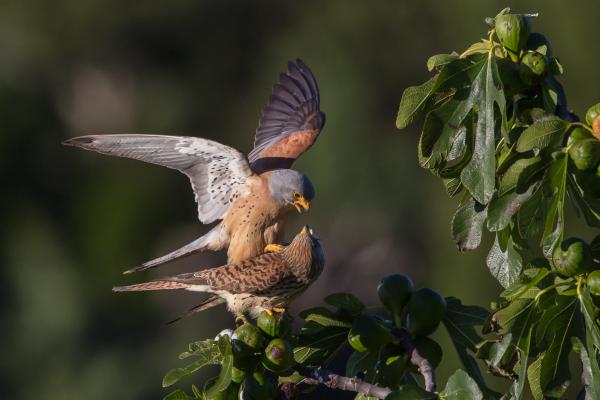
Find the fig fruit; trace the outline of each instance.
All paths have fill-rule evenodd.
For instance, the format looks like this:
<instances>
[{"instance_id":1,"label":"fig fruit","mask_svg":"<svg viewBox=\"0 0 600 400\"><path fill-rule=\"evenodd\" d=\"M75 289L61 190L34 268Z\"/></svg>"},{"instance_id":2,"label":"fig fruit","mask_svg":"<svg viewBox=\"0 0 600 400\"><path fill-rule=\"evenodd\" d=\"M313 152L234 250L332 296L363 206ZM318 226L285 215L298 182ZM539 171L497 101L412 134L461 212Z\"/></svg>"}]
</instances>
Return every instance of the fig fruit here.
<instances>
[{"instance_id":1,"label":"fig fruit","mask_svg":"<svg viewBox=\"0 0 600 400\"><path fill-rule=\"evenodd\" d=\"M289 335L291 331L291 319L287 313L268 313L265 311L260 313L257 319L257 326L268 336L272 338L277 337L285 337Z\"/></svg>"},{"instance_id":2,"label":"fig fruit","mask_svg":"<svg viewBox=\"0 0 600 400\"><path fill-rule=\"evenodd\" d=\"M521 50L525 47L530 31L530 25L526 16L514 14L504 14L496 17L495 20L495 30L500 42L507 51L513 61L517 61Z\"/></svg>"},{"instance_id":3,"label":"fig fruit","mask_svg":"<svg viewBox=\"0 0 600 400\"><path fill-rule=\"evenodd\" d=\"M582 141L584 140L593 139L593 137L587 129L583 128L580 126L576 126L571 132L567 141L567 146L570 146L576 142Z\"/></svg>"},{"instance_id":4,"label":"fig fruit","mask_svg":"<svg viewBox=\"0 0 600 400\"><path fill-rule=\"evenodd\" d=\"M575 238L569 238L556 247L553 252L552 259L555 270L565 277L571 277L585 272L590 269L592 262L592 254L590 246L586 242L581 239Z\"/></svg>"},{"instance_id":5,"label":"fig fruit","mask_svg":"<svg viewBox=\"0 0 600 400\"><path fill-rule=\"evenodd\" d=\"M600 270L594 270L588 275L587 280L587 285L590 290L591 294L595 296L600 296Z\"/></svg>"},{"instance_id":6,"label":"fig fruit","mask_svg":"<svg viewBox=\"0 0 600 400\"><path fill-rule=\"evenodd\" d=\"M543 54L536 52L532 51L528 51L523 57L521 61L521 65L519 73L521 80L531 86L536 83L546 74L547 70L547 62L546 58Z\"/></svg>"},{"instance_id":7,"label":"fig fruit","mask_svg":"<svg viewBox=\"0 0 600 400\"><path fill-rule=\"evenodd\" d=\"M600 142L596 138L591 139L574 141L568 151L569 155L576 167L580 170L588 170L597 166L600 161Z\"/></svg>"},{"instance_id":8,"label":"fig fruit","mask_svg":"<svg viewBox=\"0 0 600 400\"><path fill-rule=\"evenodd\" d=\"M600 116L600 103L599 103L592 106L587 110L585 118L587 124L591 126L594 120L599 116Z\"/></svg>"},{"instance_id":9,"label":"fig fruit","mask_svg":"<svg viewBox=\"0 0 600 400\"><path fill-rule=\"evenodd\" d=\"M271 340L265 349L263 354L262 363L265 368L272 372L279 373L283 373L293 367L295 363L292 346L287 340L280 338L276 338Z\"/></svg>"},{"instance_id":10,"label":"fig fruit","mask_svg":"<svg viewBox=\"0 0 600 400\"><path fill-rule=\"evenodd\" d=\"M413 293L407 306L408 314L408 329L416 336L426 336L432 333L437 327L444 316L446 309L446 300L437 292L429 288L421 288Z\"/></svg>"},{"instance_id":11,"label":"fig fruit","mask_svg":"<svg viewBox=\"0 0 600 400\"><path fill-rule=\"evenodd\" d=\"M401 314L402 310L409 300L413 290L413 281L408 277L401 274L394 274L385 277L381 280L377 288L378 295L381 302L395 317Z\"/></svg>"},{"instance_id":12,"label":"fig fruit","mask_svg":"<svg viewBox=\"0 0 600 400\"><path fill-rule=\"evenodd\" d=\"M386 344L391 342L394 338L390 330L385 324L385 322L373 316L365 315L360 315L355 318L352 327L348 335L348 342L356 351L363 352L370 350L376 350Z\"/></svg>"},{"instance_id":13,"label":"fig fruit","mask_svg":"<svg viewBox=\"0 0 600 400\"><path fill-rule=\"evenodd\" d=\"M264 338L259 329L252 324L246 323L237 328L232 335L232 344L234 355L239 356L245 356L254 354L262 349L264 342Z\"/></svg>"}]
</instances>

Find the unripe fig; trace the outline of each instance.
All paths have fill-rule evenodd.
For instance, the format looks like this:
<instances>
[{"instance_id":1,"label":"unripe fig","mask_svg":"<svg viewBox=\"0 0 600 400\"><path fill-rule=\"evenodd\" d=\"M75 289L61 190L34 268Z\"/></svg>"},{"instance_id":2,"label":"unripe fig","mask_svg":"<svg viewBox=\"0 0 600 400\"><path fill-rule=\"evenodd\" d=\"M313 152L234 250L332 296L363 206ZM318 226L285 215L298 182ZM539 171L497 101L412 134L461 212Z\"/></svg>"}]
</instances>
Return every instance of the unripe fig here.
<instances>
[{"instance_id":1,"label":"unripe fig","mask_svg":"<svg viewBox=\"0 0 600 400\"><path fill-rule=\"evenodd\" d=\"M591 127L592 125L593 135L594 135L596 139L600 140L600 115L593 120Z\"/></svg>"},{"instance_id":2,"label":"unripe fig","mask_svg":"<svg viewBox=\"0 0 600 400\"><path fill-rule=\"evenodd\" d=\"M600 141L594 138L592 139L576 141L569 147L568 153L575 165L580 170L588 170L596 167L600 161Z\"/></svg>"},{"instance_id":3,"label":"unripe fig","mask_svg":"<svg viewBox=\"0 0 600 400\"><path fill-rule=\"evenodd\" d=\"M251 355L261 350L264 343L264 338L258 328L252 324L246 323L237 328L232 336L232 344L234 355L241 356Z\"/></svg>"},{"instance_id":4,"label":"unripe fig","mask_svg":"<svg viewBox=\"0 0 600 400\"><path fill-rule=\"evenodd\" d=\"M401 274L394 274L385 277L381 280L377 288L377 293L382 304L395 316L400 315L404 306L408 303L413 290L413 281L408 277Z\"/></svg>"},{"instance_id":5,"label":"unripe fig","mask_svg":"<svg viewBox=\"0 0 600 400\"><path fill-rule=\"evenodd\" d=\"M544 35L540 33L536 32L532 32L527 39L526 44L526 48L529 50L536 51L543 54L547 56L552 56L552 45L548 38Z\"/></svg>"},{"instance_id":6,"label":"unripe fig","mask_svg":"<svg viewBox=\"0 0 600 400\"><path fill-rule=\"evenodd\" d=\"M413 293L407 306L408 312L408 320L409 330L416 336L426 336L432 333L437 327L445 314L446 308L446 300L437 292L429 288L421 288Z\"/></svg>"},{"instance_id":7,"label":"unripe fig","mask_svg":"<svg viewBox=\"0 0 600 400\"><path fill-rule=\"evenodd\" d=\"M373 316L367 315L360 315L355 318L352 327L348 335L348 342L354 349L360 352L364 352L368 350L376 350L393 340L393 336L390 330L385 324L385 322Z\"/></svg>"},{"instance_id":8,"label":"unripe fig","mask_svg":"<svg viewBox=\"0 0 600 400\"><path fill-rule=\"evenodd\" d=\"M588 275L587 280L587 285L590 290L591 294L595 296L600 296L600 270L594 270Z\"/></svg>"},{"instance_id":9,"label":"unripe fig","mask_svg":"<svg viewBox=\"0 0 600 400\"><path fill-rule=\"evenodd\" d=\"M552 259L554 267L559 274L568 277L579 275L591 269L592 263L592 254L590 246L581 239L575 238L570 238L565 240L558 246L554 249Z\"/></svg>"},{"instance_id":10,"label":"unripe fig","mask_svg":"<svg viewBox=\"0 0 600 400\"><path fill-rule=\"evenodd\" d=\"M530 85L534 84L542 78L546 74L547 70L547 64L546 57L542 54L537 52L529 51L523 56L521 62L521 66L519 75L522 80L526 83Z\"/></svg>"},{"instance_id":11,"label":"unripe fig","mask_svg":"<svg viewBox=\"0 0 600 400\"><path fill-rule=\"evenodd\" d=\"M530 27L528 19L524 15L508 14L496 16L495 23L495 31L501 43L508 52L509 55L513 61L517 61L521 50L525 47L530 31Z\"/></svg>"},{"instance_id":12,"label":"unripe fig","mask_svg":"<svg viewBox=\"0 0 600 400\"><path fill-rule=\"evenodd\" d=\"M600 116L600 103L597 103L589 108L586 113L586 120L587 124L591 126L594 120L599 116Z\"/></svg>"},{"instance_id":13,"label":"unripe fig","mask_svg":"<svg viewBox=\"0 0 600 400\"><path fill-rule=\"evenodd\" d=\"M570 146L576 142L582 141L584 140L593 139L593 137L590 132L586 129L580 126L575 126L577 127L573 128L569 135L567 142L567 146Z\"/></svg>"},{"instance_id":14,"label":"unripe fig","mask_svg":"<svg viewBox=\"0 0 600 400\"><path fill-rule=\"evenodd\" d=\"M264 311L257 317L257 326L268 336L272 338L275 337L284 337L288 335L291 331L291 319L287 313L272 313L270 314Z\"/></svg>"},{"instance_id":15,"label":"unripe fig","mask_svg":"<svg viewBox=\"0 0 600 400\"><path fill-rule=\"evenodd\" d=\"M292 346L286 339L276 338L271 340L265 349L262 361L263 366L270 371L277 373L283 373L293 367L295 363Z\"/></svg>"}]
</instances>

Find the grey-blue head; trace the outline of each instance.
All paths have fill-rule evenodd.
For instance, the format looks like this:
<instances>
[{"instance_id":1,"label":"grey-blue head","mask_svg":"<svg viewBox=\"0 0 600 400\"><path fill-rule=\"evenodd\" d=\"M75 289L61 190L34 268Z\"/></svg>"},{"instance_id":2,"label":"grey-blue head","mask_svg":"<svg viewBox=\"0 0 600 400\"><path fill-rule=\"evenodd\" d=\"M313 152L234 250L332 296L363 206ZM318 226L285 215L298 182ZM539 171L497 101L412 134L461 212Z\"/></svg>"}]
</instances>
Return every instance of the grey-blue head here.
<instances>
[{"instance_id":1,"label":"grey-blue head","mask_svg":"<svg viewBox=\"0 0 600 400\"><path fill-rule=\"evenodd\" d=\"M271 193L274 199L282 206L288 205L293 206L300 212L309 210L311 201L314 199L315 195L314 187L308 177L296 171L289 169L278 169L270 172L269 187Z\"/></svg>"}]
</instances>

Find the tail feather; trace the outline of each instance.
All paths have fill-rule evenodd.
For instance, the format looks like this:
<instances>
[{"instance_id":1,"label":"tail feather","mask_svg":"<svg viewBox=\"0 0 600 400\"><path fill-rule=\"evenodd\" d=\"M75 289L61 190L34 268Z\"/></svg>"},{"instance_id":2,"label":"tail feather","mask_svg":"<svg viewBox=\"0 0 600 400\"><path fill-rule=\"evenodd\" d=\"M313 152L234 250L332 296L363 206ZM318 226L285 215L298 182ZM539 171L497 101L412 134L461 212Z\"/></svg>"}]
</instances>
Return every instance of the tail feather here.
<instances>
[{"instance_id":1,"label":"tail feather","mask_svg":"<svg viewBox=\"0 0 600 400\"><path fill-rule=\"evenodd\" d=\"M206 299L201 303L191 308L187 311L181 315L174 319L166 323L165 325L169 325L174 323L184 318L194 314L216 306L221 304L225 302L225 300L216 295L212 295Z\"/></svg>"},{"instance_id":2,"label":"tail feather","mask_svg":"<svg viewBox=\"0 0 600 400\"><path fill-rule=\"evenodd\" d=\"M125 286L121 286L113 287L111 291L116 292L143 291L160 290L181 289L185 289L190 287L192 285L185 283L167 280L159 280L157 281L153 281Z\"/></svg>"},{"instance_id":3,"label":"tail feather","mask_svg":"<svg viewBox=\"0 0 600 400\"><path fill-rule=\"evenodd\" d=\"M227 246L228 242L228 239L225 234L225 230L221 222L205 235L178 249L167 254L144 263L141 265L130 269L124 272L124 274L129 274L134 272L138 272L153 268L172 261L189 256L196 253L206 250L220 250Z\"/></svg>"}]
</instances>

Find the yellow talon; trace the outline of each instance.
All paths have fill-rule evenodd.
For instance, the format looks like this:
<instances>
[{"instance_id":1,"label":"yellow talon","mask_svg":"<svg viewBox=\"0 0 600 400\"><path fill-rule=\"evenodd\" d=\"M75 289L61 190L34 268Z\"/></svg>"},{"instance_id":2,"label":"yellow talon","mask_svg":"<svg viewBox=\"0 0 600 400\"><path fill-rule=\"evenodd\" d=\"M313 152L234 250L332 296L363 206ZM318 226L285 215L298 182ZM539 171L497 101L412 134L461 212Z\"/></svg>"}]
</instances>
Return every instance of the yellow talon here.
<instances>
[{"instance_id":1,"label":"yellow talon","mask_svg":"<svg viewBox=\"0 0 600 400\"><path fill-rule=\"evenodd\" d=\"M265 312L270 316L274 315L273 314L272 310L268 309L266 309Z\"/></svg>"},{"instance_id":2,"label":"yellow talon","mask_svg":"<svg viewBox=\"0 0 600 400\"><path fill-rule=\"evenodd\" d=\"M284 313L286 312L286 308L280 307L275 307L274 306L273 311L279 313Z\"/></svg>"},{"instance_id":3,"label":"yellow talon","mask_svg":"<svg viewBox=\"0 0 600 400\"><path fill-rule=\"evenodd\" d=\"M277 244L267 244L264 249L264 252L267 253L276 253L281 251L284 247L284 246Z\"/></svg>"}]
</instances>

